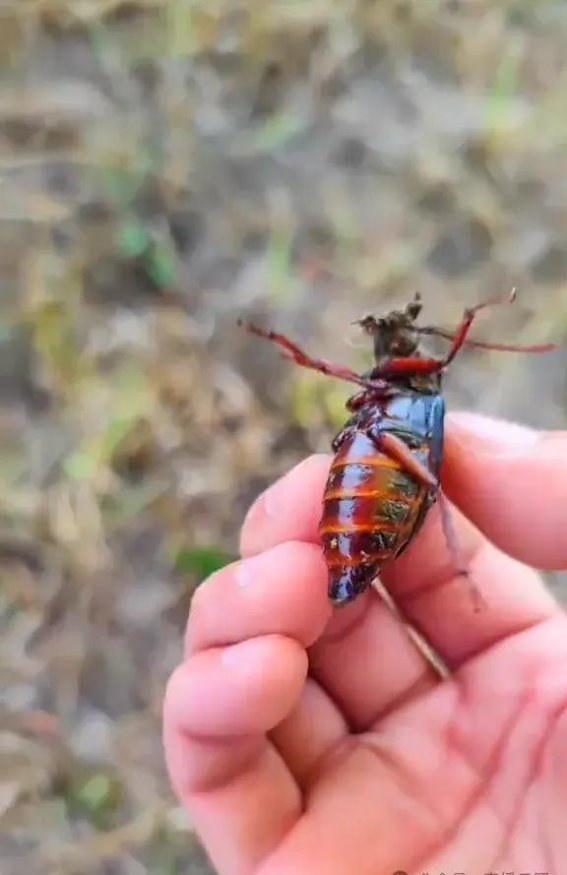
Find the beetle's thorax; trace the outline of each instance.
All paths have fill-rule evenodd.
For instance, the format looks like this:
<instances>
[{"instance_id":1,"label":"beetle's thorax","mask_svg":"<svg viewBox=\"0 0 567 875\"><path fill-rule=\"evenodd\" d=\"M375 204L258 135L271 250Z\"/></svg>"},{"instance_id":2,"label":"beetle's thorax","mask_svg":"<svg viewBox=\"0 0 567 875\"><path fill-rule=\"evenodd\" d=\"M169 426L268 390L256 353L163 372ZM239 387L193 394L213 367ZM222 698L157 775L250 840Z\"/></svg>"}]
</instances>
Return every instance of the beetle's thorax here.
<instances>
[{"instance_id":1,"label":"beetle's thorax","mask_svg":"<svg viewBox=\"0 0 567 875\"><path fill-rule=\"evenodd\" d=\"M394 392L397 390L401 393L409 391L425 394L436 394L440 392L442 383L443 371L433 371L435 372L425 373L414 372L397 374L387 378ZM389 357L382 357L373 367L363 374L364 378L369 380L381 378L380 369L386 364L392 361L395 361L397 357L387 356ZM421 354L413 354L413 358L422 358Z\"/></svg>"}]
</instances>

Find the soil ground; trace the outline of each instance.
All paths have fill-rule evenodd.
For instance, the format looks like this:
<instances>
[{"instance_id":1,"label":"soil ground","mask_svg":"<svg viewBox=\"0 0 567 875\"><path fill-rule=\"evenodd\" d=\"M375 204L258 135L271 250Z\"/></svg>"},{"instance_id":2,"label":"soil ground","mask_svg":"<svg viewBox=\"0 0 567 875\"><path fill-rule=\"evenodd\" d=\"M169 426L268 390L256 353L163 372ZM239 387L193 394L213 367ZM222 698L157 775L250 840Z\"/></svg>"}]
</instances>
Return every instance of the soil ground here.
<instances>
[{"instance_id":1,"label":"soil ground","mask_svg":"<svg viewBox=\"0 0 567 875\"><path fill-rule=\"evenodd\" d=\"M0 867L4 875L177 875L209 871L166 782L160 743L160 711L164 682L180 655L180 641L192 590L206 574L235 554L240 522L252 498L281 472L313 450L325 450L341 421L348 388L284 363L273 349L236 329L237 317L253 318L289 334L317 354L366 368L369 353L351 320L408 301L418 287L425 299L427 323L455 326L463 307L518 285L519 301L480 319L474 336L509 342L557 341L563 348L545 357L467 351L446 380L448 403L547 427L564 427L566 406L567 262L567 2L475 0L374 0L281 2L218 0L122 2L118 0L16 0L0 8L0 46L3 74L0 102L0 428L2 435L0 528L2 709L0 807Z\"/></svg>"}]
</instances>

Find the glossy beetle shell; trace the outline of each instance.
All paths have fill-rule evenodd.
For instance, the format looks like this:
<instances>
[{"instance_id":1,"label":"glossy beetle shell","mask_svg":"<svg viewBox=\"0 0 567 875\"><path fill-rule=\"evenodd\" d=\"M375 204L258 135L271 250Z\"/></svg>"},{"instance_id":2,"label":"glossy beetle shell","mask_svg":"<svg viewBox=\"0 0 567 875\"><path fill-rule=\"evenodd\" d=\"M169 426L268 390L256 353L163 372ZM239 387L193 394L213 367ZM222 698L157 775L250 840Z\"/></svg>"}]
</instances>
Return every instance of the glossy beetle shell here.
<instances>
[{"instance_id":1,"label":"glossy beetle shell","mask_svg":"<svg viewBox=\"0 0 567 875\"><path fill-rule=\"evenodd\" d=\"M428 509L435 500L435 491L419 482L395 460L378 449L380 433L389 432L404 441L418 461L438 478L442 452L444 403L439 394L426 395L408 390L380 403L370 401L358 410L335 440L336 451L325 489L320 531L329 572L329 597L336 604L343 604L352 600L368 586L376 575L387 563L400 554L420 527Z\"/></svg>"}]
</instances>

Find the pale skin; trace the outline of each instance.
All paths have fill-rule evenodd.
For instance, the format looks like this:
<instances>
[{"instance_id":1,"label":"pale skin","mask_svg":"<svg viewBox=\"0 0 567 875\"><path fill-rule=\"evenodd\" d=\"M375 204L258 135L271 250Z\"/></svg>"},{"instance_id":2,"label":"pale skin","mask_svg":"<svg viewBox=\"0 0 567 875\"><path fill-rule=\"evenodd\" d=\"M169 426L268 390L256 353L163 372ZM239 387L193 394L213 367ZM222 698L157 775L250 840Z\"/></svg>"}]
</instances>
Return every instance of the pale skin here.
<instances>
[{"instance_id":1,"label":"pale skin","mask_svg":"<svg viewBox=\"0 0 567 875\"><path fill-rule=\"evenodd\" d=\"M398 870L410 873L563 873L567 856L567 616L533 569L567 569L567 433L539 434L508 424L461 414L448 418L442 483L453 506L457 536L485 605L475 612L466 579L454 573L436 506L412 545L381 577L402 612L426 637L451 670L449 679L440 678L374 590L344 608L332 611L326 599L326 570L316 531L330 456L313 456L291 471L255 502L240 533L242 560L216 573L197 591L188 622L184 660L169 681L164 708L164 742L171 781L219 875L391 875Z\"/></svg>"}]
</instances>

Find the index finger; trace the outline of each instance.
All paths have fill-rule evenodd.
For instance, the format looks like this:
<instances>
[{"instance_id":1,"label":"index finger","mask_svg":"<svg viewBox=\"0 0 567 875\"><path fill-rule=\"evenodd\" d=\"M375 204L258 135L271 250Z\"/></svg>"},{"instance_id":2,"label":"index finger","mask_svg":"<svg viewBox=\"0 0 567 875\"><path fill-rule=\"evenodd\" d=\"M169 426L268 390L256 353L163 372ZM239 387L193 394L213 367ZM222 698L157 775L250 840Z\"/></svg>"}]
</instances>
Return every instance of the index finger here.
<instances>
[{"instance_id":1,"label":"index finger","mask_svg":"<svg viewBox=\"0 0 567 875\"><path fill-rule=\"evenodd\" d=\"M254 555L285 541L300 541L319 544L318 527L322 509L322 497L332 458L330 454L316 454L309 457L285 474L256 499L249 511L242 527L240 541L240 550L243 557Z\"/></svg>"}]
</instances>

